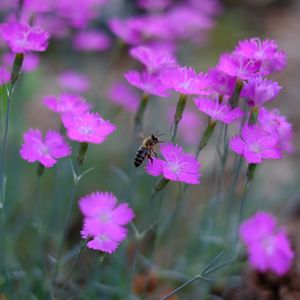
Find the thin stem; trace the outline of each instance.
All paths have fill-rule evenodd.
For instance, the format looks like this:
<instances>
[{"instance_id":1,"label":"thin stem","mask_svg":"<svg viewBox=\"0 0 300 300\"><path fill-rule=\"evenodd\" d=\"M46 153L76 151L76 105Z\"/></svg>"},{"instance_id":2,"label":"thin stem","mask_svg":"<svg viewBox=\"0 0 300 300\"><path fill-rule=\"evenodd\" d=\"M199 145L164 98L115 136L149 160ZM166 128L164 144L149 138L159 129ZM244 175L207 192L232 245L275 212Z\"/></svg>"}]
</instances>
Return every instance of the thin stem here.
<instances>
[{"instance_id":1,"label":"thin stem","mask_svg":"<svg viewBox=\"0 0 300 300\"><path fill-rule=\"evenodd\" d=\"M198 148L196 152L196 156L198 157L200 153L204 148L207 144L214 131L216 125L216 121L209 119L208 122L208 124L203 134L199 144Z\"/></svg>"},{"instance_id":2,"label":"thin stem","mask_svg":"<svg viewBox=\"0 0 300 300\"><path fill-rule=\"evenodd\" d=\"M238 106L239 99L241 91L243 87L243 81L239 80L237 80L235 88L233 94L229 100L229 102L232 108L234 108Z\"/></svg>"},{"instance_id":3,"label":"thin stem","mask_svg":"<svg viewBox=\"0 0 300 300\"><path fill-rule=\"evenodd\" d=\"M80 167L83 163L86 156L86 154L88 147L88 143L84 142L82 142L81 144L80 142L77 158L77 162Z\"/></svg>"},{"instance_id":4,"label":"thin stem","mask_svg":"<svg viewBox=\"0 0 300 300\"><path fill-rule=\"evenodd\" d=\"M186 106L187 100L187 95L181 94L178 101L176 108L176 111L174 117L174 121L172 130L171 134L171 138L172 142L175 140L178 128L178 126L181 120Z\"/></svg>"},{"instance_id":5,"label":"thin stem","mask_svg":"<svg viewBox=\"0 0 300 300\"><path fill-rule=\"evenodd\" d=\"M259 107L252 107L251 110L249 121L249 125L253 125L256 124L258 116L259 111Z\"/></svg>"},{"instance_id":6,"label":"thin stem","mask_svg":"<svg viewBox=\"0 0 300 300\"><path fill-rule=\"evenodd\" d=\"M138 133L142 132L142 125L145 111L149 101L149 95L145 94L143 94L141 99L140 104L136 113L134 121L134 128L136 133Z\"/></svg>"}]
</instances>

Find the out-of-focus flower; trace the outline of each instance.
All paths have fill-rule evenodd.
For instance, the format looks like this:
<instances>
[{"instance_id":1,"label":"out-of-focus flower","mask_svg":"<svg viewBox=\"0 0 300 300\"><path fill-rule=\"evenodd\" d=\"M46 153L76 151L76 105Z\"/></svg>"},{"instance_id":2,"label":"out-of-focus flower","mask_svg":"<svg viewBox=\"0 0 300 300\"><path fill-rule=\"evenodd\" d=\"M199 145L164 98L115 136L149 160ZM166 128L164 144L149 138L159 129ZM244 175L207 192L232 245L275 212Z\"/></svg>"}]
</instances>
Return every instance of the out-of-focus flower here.
<instances>
[{"instance_id":1,"label":"out-of-focus flower","mask_svg":"<svg viewBox=\"0 0 300 300\"><path fill-rule=\"evenodd\" d=\"M286 67L287 63L286 52L278 50L278 47L275 41L270 40L266 40L262 41L258 38L250 38L252 39L240 41L235 51L246 57L250 59L254 59L260 61L261 65L260 70L260 75L264 76L274 72L279 71Z\"/></svg>"},{"instance_id":2,"label":"out-of-focus flower","mask_svg":"<svg viewBox=\"0 0 300 300\"><path fill-rule=\"evenodd\" d=\"M4 67L0 67L0 86L4 84L6 84L11 81L10 80L11 75L9 71L5 68Z\"/></svg>"},{"instance_id":3,"label":"out-of-focus flower","mask_svg":"<svg viewBox=\"0 0 300 300\"><path fill-rule=\"evenodd\" d=\"M176 66L176 60L174 56L169 53L165 51L160 51L157 49L153 49L149 47L144 46L140 46L138 47L132 48L130 51L130 55L134 58L138 60L146 66L149 73L151 73L165 69L172 68Z\"/></svg>"},{"instance_id":4,"label":"out-of-focus flower","mask_svg":"<svg viewBox=\"0 0 300 300\"><path fill-rule=\"evenodd\" d=\"M278 144L278 136L275 132L269 133L267 132L258 125L245 125L242 130L241 136L236 136L231 139L229 143L230 149L240 155L244 156L247 162L257 164L261 163L265 159L281 159L281 150Z\"/></svg>"},{"instance_id":5,"label":"out-of-focus flower","mask_svg":"<svg viewBox=\"0 0 300 300\"><path fill-rule=\"evenodd\" d=\"M241 118L244 114L242 110L239 107L232 109L229 105L220 103L217 99L214 99L206 97L198 97L200 98L195 98L194 101L198 109L204 113L212 118L212 120L216 121L220 121L226 124L229 124Z\"/></svg>"},{"instance_id":6,"label":"out-of-focus flower","mask_svg":"<svg viewBox=\"0 0 300 300\"><path fill-rule=\"evenodd\" d=\"M217 69L231 76L236 77L240 79L246 80L252 77L259 75L260 68L261 66L261 62L252 58L248 58L239 53L235 53L229 54L227 53L220 56L219 62L217 66Z\"/></svg>"},{"instance_id":7,"label":"out-of-focus flower","mask_svg":"<svg viewBox=\"0 0 300 300\"><path fill-rule=\"evenodd\" d=\"M281 276L287 273L291 267L291 263L294 257L294 254L291 248L290 243L285 230L277 226L276 218L270 213L261 211L243 222L240 227L240 236L247 248L250 265L255 269L261 272L273 271L277 275Z\"/></svg>"},{"instance_id":8,"label":"out-of-focus flower","mask_svg":"<svg viewBox=\"0 0 300 300\"><path fill-rule=\"evenodd\" d=\"M223 8L219 0L188 0L188 3L195 9L196 9L201 12L213 16L219 15L223 10Z\"/></svg>"},{"instance_id":9,"label":"out-of-focus flower","mask_svg":"<svg viewBox=\"0 0 300 300\"><path fill-rule=\"evenodd\" d=\"M225 95L230 96L232 95L236 84L236 77L231 76L221 71L216 68L209 70L208 74L211 79L211 84L212 90L216 92L221 95Z\"/></svg>"},{"instance_id":10,"label":"out-of-focus flower","mask_svg":"<svg viewBox=\"0 0 300 300\"><path fill-rule=\"evenodd\" d=\"M242 97L246 98L249 106L255 106L259 107L263 105L267 102L272 100L277 96L281 89L281 86L276 82L259 77L254 77L256 78L251 78L245 83L241 92L241 97Z\"/></svg>"},{"instance_id":11,"label":"out-of-focus flower","mask_svg":"<svg viewBox=\"0 0 300 300\"><path fill-rule=\"evenodd\" d=\"M138 6L142 8L149 11L160 11L165 9L171 5L172 1L173 0L138 0Z\"/></svg>"},{"instance_id":12,"label":"out-of-focus flower","mask_svg":"<svg viewBox=\"0 0 300 300\"><path fill-rule=\"evenodd\" d=\"M98 113L88 112L81 112L75 114L67 113L62 116L62 120L63 124L67 130L67 134L70 139L75 141L82 142L97 144L101 143L112 133L116 130L116 126L108 121L103 119Z\"/></svg>"},{"instance_id":13,"label":"out-of-focus flower","mask_svg":"<svg viewBox=\"0 0 300 300\"><path fill-rule=\"evenodd\" d=\"M152 95L163 97L167 97L169 94L167 93L167 89L168 89L162 82L159 75L157 74L151 74L147 72L140 72L132 70L125 73L124 76L129 83L143 91L147 94Z\"/></svg>"},{"instance_id":14,"label":"out-of-focus flower","mask_svg":"<svg viewBox=\"0 0 300 300\"><path fill-rule=\"evenodd\" d=\"M90 87L90 80L88 76L71 70L67 70L59 75L58 80L59 85L64 89L65 89L72 92L79 93L83 93L87 91Z\"/></svg>"},{"instance_id":15,"label":"out-of-focus flower","mask_svg":"<svg viewBox=\"0 0 300 300\"><path fill-rule=\"evenodd\" d=\"M114 82L111 86L108 92L108 98L113 102L118 105L119 105L129 112L135 112L137 109L139 104L140 98L138 94L127 84L123 82Z\"/></svg>"},{"instance_id":16,"label":"out-of-focus flower","mask_svg":"<svg viewBox=\"0 0 300 300\"><path fill-rule=\"evenodd\" d=\"M17 53L23 53L27 52L34 51L42 52L46 50L48 46L48 41L50 37L49 33L45 31L40 27L35 26L31 27L30 25L21 23L12 22L8 23L1 24L0 29L0 33L2 37L8 45L12 52Z\"/></svg>"},{"instance_id":17,"label":"out-of-focus flower","mask_svg":"<svg viewBox=\"0 0 300 300\"><path fill-rule=\"evenodd\" d=\"M38 68L40 61L40 60L39 56L33 53L27 53L24 57L23 63L22 66L22 71L25 72L32 72ZM14 65L13 64L15 56L11 53L6 53L2 55L2 60L5 65L10 68Z\"/></svg>"},{"instance_id":18,"label":"out-of-focus flower","mask_svg":"<svg viewBox=\"0 0 300 300\"><path fill-rule=\"evenodd\" d=\"M112 193L96 191L96 192L80 198L79 205L80 209L84 217L83 228L81 232L83 238L88 238L92 239L86 244L89 248L109 253L113 253L119 245L119 243L125 239L127 235L127 230L124 226L131 222L134 217L134 213L127 203L117 204L117 198Z\"/></svg>"},{"instance_id":19,"label":"out-of-focus flower","mask_svg":"<svg viewBox=\"0 0 300 300\"><path fill-rule=\"evenodd\" d=\"M163 177L169 180L182 182L190 184L200 184L200 165L197 160L195 155L189 153L185 153L182 148L178 145L174 145L170 143L167 143L160 146L160 150L162 155L164 159L153 158L153 163L149 159L145 168L147 173L153 176L158 176L163 175Z\"/></svg>"},{"instance_id":20,"label":"out-of-focus flower","mask_svg":"<svg viewBox=\"0 0 300 300\"><path fill-rule=\"evenodd\" d=\"M71 155L71 149L69 145L65 142L63 136L57 132L52 130L49 130L46 135L44 140L43 140L41 131L38 129L30 129L24 133L23 138L24 142L20 151L20 154L23 159L31 163L38 161L44 166L48 168L56 164L58 159Z\"/></svg>"},{"instance_id":21,"label":"out-of-focus flower","mask_svg":"<svg viewBox=\"0 0 300 300\"><path fill-rule=\"evenodd\" d=\"M73 40L73 44L75 49L81 51L102 51L106 50L110 47L111 43L111 40L109 36L103 32L98 30L90 30L88 31L83 31L76 34Z\"/></svg>"},{"instance_id":22,"label":"out-of-focus flower","mask_svg":"<svg viewBox=\"0 0 300 300\"><path fill-rule=\"evenodd\" d=\"M59 96L48 96L43 99L43 102L46 107L53 111L61 114L64 113L76 113L85 112L91 109L91 105L86 101L86 99L78 95L68 93L64 93Z\"/></svg>"},{"instance_id":23,"label":"out-of-focus flower","mask_svg":"<svg viewBox=\"0 0 300 300\"><path fill-rule=\"evenodd\" d=\"M258 121L262 128L266 131L271 134L277 133L279 140L279 144L282 150L286 151L289 153L293 153L294 147L292 141L293 135L292 124L288 122L285 116L281 115L278 109L273 109L270 111L263 107L259 110Z\"/></svg>"},{"instance_id":24,"label":"out-of-focus flower","mask_svg":"<svg viewBox=\"0 0 300 300\"><path fill-rule=\"evenodd\" d=\"M205 94L210 93L209 90L211 82L210 77L206 74L202 73L198 74L190 67L177 67L177 68L166 71L162 73L161 78L162 82L166 87L174 90L182 94L188 95L193 94Z\"/></svg>"}]
</instances>

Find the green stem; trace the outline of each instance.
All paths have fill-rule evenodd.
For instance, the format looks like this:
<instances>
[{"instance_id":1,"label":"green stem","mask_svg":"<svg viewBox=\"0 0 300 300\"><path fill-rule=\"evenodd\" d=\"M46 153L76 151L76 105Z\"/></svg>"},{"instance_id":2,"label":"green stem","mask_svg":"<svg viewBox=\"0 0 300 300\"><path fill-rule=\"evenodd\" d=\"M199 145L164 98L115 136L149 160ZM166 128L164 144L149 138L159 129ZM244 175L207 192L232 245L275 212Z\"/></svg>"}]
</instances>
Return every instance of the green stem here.
<instances>
[{"instance_id":1,"label":"green stem","mask_svg":"<svg viewBox=\"0 0 300 300\"><path fill-rule=\"evenodd\" d=\"M24 54L20 53L18 54L16 54L13 65L11 76L11 85L14 87L17 81L18 81L22 66L24 58Z\"/></svg>"},{"instance_id":2,"label":"green stem","mask_svg":"<svg viewBox=\"0 0 300 300\"><path fill-rule=\"evenodd\" d=\"M88 147L88 143L84 142L80 143L79 149L77 157L77 162L80 167L83 164L86 154Z\"/></svg>"},{"instance_id":3,"label":"green stem","mask_svg":"<svg viewBox=\"0 0 300 300\"><path fill-rule=\"evenodd\" d=\"M208 141L213 133L216 125L216 121L209 119L208 124L203 134L201 139L197 150L196 155L198 157L200 153L206 145L207 145Z\"/></svg>"},{"instance_id":4,"label":"green stem","mask_svg":"<svg viewBox=\"0 0 300 300\"><path fill-rule=\"evenodd\" d=\"M158 192L165 188L165 187L169 182L170 180L167 179L163 177L162 178L158 180L155 184L152 192L152 196L153 196Z\"/></svg>"},{"instance_id":5,"label":"green stem","mask_svg":"<svg viewBox=\"0 0 300 300\"><path fill-rule=\"evenodd\" d=\"M41 177L43 174L45 170L44 164L43 166L40 162L38 165L37 172L38 177Z\"/></svg>"},{"instance_id":6,"label":"green stem","mask_svg":"<svg viewBox=\"0 0 300 300\"><path fill-rule=\"evenodd\" d=\"M235 88L233 94L229 100L229 102L232 108L234 108L238 106L239 99L241 91L243 87L243 81L239 80L237 80Z\"/></svg>"},{"instance_id":7,"label":"green stem","mask_svg":"<svg viewBox=\"0 0 300 300\"><path fill-rule=\"evenodd\" d=\"M250 116L248 124L251 125L252 125L256 124L258 116L259 111L259 107L252 107L251 110Z\"/></svg>"},{"instance_id":8,"label":"green stem","mask_svg":"<svg viewBox=\"0 0 300 300\"><path fill-rule=\"evenodd\" d=\"M134 121L134 127L136 132L138 133L142 131L142 124L144 116L145 111L149 101L149 95L145 94L143 94L142 99L141 98L140 104L136 113Z\"/></svg>"},{"instance_id":9,"label":"green stem","mask_svg":"<svg viewBox=\"0 0 300 300\"><path fill-rule=\"evenodd\" d=\"M177 132L178 126L182 118L185 108L187 101L187 95L181 94L178 101L176 108L176 111L174 117L174 121L173 128L171 136L172 143L175 140Z\"/></svg>"}]
</instances>

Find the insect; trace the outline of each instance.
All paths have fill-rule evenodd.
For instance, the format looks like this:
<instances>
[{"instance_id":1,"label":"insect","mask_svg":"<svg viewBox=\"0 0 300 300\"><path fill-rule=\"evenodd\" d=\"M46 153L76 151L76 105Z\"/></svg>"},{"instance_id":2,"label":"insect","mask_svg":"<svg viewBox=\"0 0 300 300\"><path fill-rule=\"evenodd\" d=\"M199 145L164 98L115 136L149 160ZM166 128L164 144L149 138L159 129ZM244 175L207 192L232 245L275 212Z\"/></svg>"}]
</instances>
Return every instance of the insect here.
<instances>
[{"instance_id":1,"label":"insect","mask_svg":"<svg viewBox=\"0 0 300 300\"><path fill-rule=\"evenodd\" d=\"M147 158L152 162L153 162L152 155L151 157L152 151L154 154L156 158L157 156L157 154L154 149L155 145L159 143L160 143L164 142L160 140L158 135L151 134L150 136L144 139L142 144L139 148L135 156L134 161L134 165L137 167L141 165L147 156Z\"/></svg>"}]
</instances>

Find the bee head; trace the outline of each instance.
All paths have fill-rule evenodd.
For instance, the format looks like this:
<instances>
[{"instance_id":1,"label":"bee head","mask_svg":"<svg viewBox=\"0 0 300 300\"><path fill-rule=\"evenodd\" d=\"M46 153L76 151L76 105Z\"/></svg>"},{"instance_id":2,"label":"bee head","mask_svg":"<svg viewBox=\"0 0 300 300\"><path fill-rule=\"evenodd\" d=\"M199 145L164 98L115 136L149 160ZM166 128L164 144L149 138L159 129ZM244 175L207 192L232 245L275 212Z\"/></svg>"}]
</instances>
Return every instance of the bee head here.
<instances>
[{"instance_id":1,"label":"bee head","mask_svg":"<svg viewBox=\"0 0 300 300\"><path fill-rule=\"evenodd\" d=\"M151 138L155 143L159 143L159 137L153 134L152 133Z\"/></svg>"}]
</instances>

